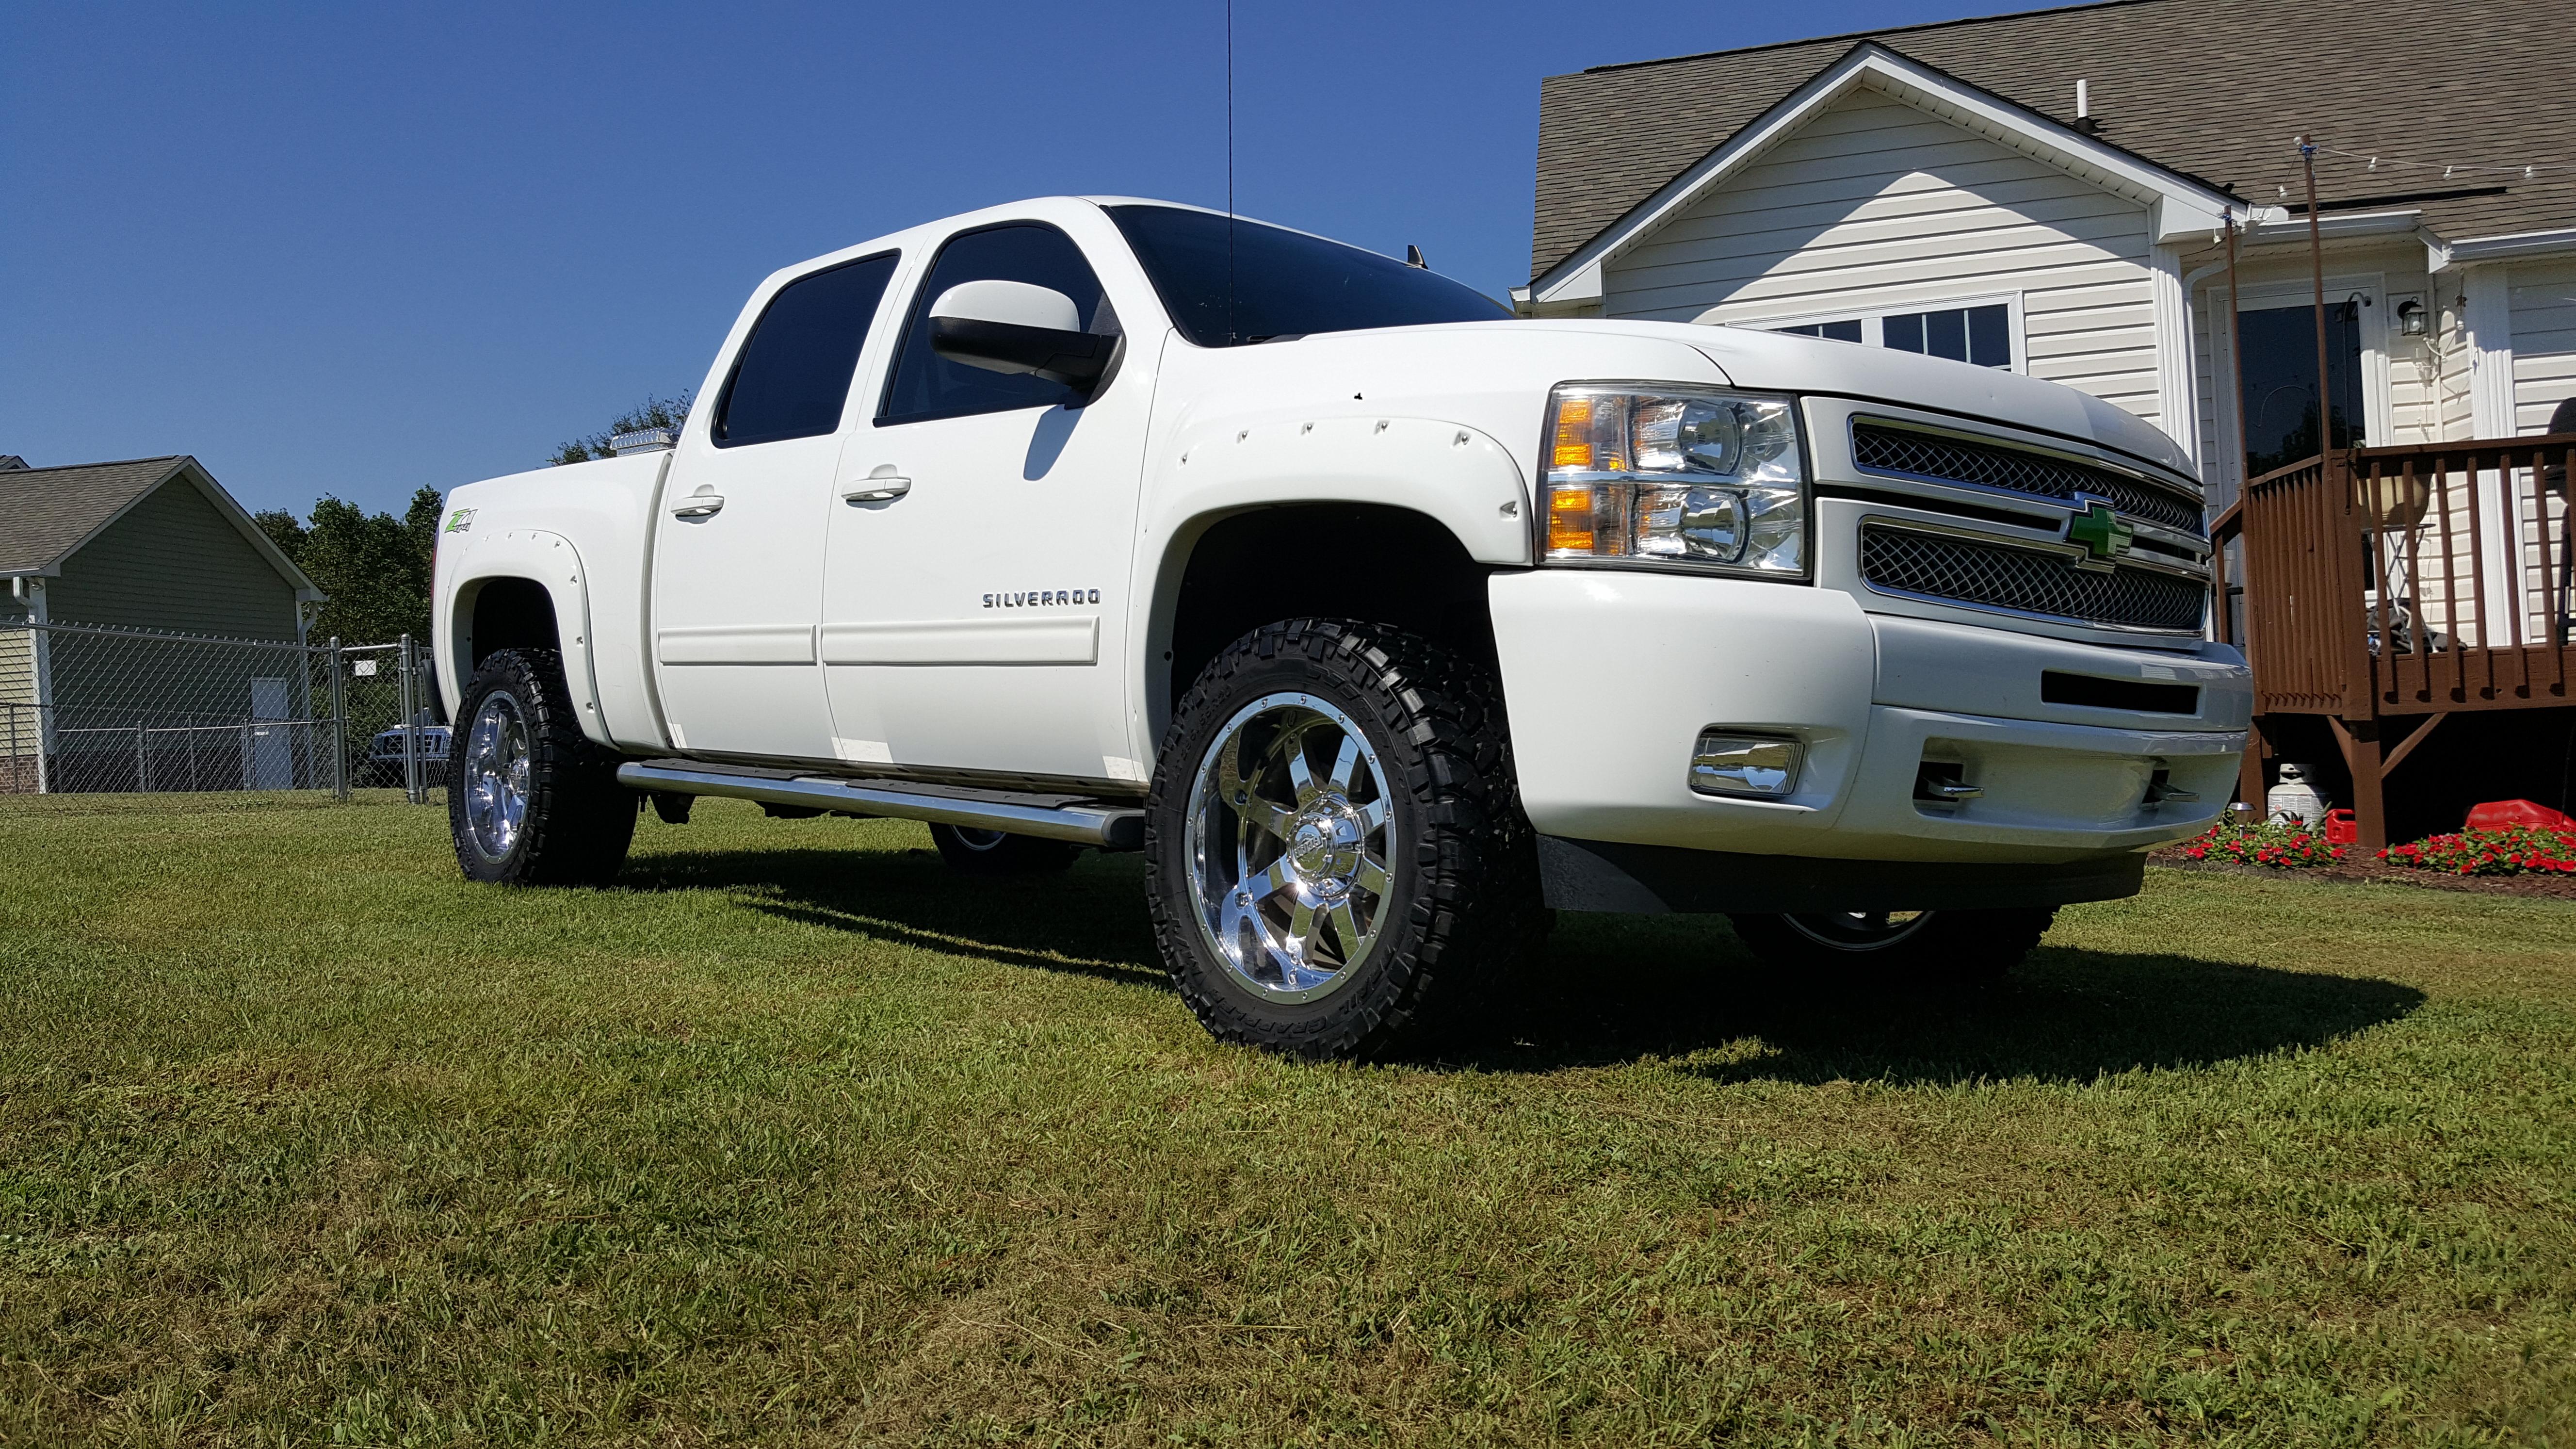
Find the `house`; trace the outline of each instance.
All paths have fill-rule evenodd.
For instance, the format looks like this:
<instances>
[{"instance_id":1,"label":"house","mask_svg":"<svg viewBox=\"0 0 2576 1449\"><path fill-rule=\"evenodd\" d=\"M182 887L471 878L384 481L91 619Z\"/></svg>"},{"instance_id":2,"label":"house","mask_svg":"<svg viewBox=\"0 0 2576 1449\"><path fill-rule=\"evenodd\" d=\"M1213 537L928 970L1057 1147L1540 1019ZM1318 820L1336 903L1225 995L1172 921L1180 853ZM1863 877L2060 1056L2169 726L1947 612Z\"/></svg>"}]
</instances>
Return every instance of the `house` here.
<instances>
[{"instance_id":1,"label":"house","mask_svg":"<svg viewBox=\"0 0 2576 1449\"><path fill-rule=\"evenodd\" d=\"M193 457L173 456L61 467L0 466L0 575L10 586L0 601L0 791L91 788L234 788L281 785L311 773L312 745L296 727L259 724L311 717L312 676L302 645L308 608L325 597Z\"/></svg>"},{"instance_id":2,"label":"house","mask_svg":"<svg viewBox=\"0 0 2576 1449\"><path fill-rule=\"evenodd\" d=\"M2549 755L2548 780L2472 772L2418 789L2421 824L2494 791L2566 797L2556 742L2569 731L2566 504L2540 455L2471 447L2545 433L2553 408L2576 392L2576 96L2533 56L2544 8L2506 0L2463 0L2434 18L2390 0L2115 0L1598 68L1543 81L1531 282L1513 295L1525 315L1621 317L1773 329L1937 354L2060 381L2153 421L2200 461L2230 602L2212 623L2254 656L2267 753L2312 758L2368 813L2407 741L2462 711L2497 717L2447 731L2455 753ZM2290 536L2266 523L2312 492L2346 510L2354 544L2313 579L2270 564ZM2321 269L2328 337L2326 425L2335 454L2312 474L2265 478L2320 455L2315 300ZM2332 637L2282 637L2297 590L2338 592ZM2441 774L2428 748L2416 775Z\"/></svg>"}]
</instances>

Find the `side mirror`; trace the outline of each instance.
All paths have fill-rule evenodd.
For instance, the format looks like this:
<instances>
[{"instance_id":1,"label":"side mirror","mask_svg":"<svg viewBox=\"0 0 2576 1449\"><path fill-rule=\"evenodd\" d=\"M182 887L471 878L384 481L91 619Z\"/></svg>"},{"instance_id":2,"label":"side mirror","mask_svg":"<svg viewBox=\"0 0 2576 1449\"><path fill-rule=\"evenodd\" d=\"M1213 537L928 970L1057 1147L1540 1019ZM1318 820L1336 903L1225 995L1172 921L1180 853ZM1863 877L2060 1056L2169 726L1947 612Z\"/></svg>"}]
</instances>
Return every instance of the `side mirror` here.
<instances>
[{"instance_id":1,"label":"side mirror","mask_svg":"<svg viewBox=\"0 0 2576 1449\"><path fill-rule=\"evenodd\" d=\"M940 356L968 366L1009 374L1030 374L1071 387L1087 398L1106 370L1119 338L1082 331L1078 306L1065 294L1032 284L1003 280L983 280L954 285L935 300L930 311L932 349Z\"/></svg>"}]
</instances>

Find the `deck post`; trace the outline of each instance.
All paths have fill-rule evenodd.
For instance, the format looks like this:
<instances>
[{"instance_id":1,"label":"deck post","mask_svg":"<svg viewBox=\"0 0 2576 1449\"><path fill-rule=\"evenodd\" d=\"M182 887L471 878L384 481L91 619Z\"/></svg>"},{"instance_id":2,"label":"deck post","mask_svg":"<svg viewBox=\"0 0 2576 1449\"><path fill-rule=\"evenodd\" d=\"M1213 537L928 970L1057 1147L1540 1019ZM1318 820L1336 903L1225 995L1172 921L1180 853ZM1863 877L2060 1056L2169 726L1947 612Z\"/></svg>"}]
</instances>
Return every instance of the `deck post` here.
<instances>
[{"instance_id":1,"label":"deck post","mask_svg":"<svg viewBox=\"0 0 2576 1449\"><path fill-rule=\"evenodd\" d=\"M2351 775L2358 847L2373 854L2388 845L2384 798L2384 775L2381 744L2376 720L2348 723L2332 716L2328 719Z\"/></svg>"},{"instance_id":2,"label":"deck post","mask_svg":"<svg viewBox=\"0 0 2576 1449\"><path fill-rule=\"evenodd\" d=\"M2266 796L2264 762L2267 752L2259 718L2249 721L2247 745L2241 757L2237 789L2238 799L2260 820L2266 813Z\"/></svg>"}]
</instances>

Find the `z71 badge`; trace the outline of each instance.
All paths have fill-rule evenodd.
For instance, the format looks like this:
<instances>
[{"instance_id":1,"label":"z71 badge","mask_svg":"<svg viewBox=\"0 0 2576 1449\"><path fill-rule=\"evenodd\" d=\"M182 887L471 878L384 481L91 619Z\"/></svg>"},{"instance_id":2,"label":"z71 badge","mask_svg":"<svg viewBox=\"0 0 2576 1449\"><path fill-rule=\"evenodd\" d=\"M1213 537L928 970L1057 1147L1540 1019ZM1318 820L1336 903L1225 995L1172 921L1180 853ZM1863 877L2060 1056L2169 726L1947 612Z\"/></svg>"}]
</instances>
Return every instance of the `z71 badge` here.
<instances>
[{"instance_id":1,"label":"z71 badge","mask_svg":"<svg viewBox=\"0 0 2576 1449\"><path fill-rule=\"evenodd\" d=\"M982 596L984 608L1027 608L1100 603L1102 591L1096 589L1081 589L1026 591L1002 593L987 593Z\"/></svg>"}]
</instances>

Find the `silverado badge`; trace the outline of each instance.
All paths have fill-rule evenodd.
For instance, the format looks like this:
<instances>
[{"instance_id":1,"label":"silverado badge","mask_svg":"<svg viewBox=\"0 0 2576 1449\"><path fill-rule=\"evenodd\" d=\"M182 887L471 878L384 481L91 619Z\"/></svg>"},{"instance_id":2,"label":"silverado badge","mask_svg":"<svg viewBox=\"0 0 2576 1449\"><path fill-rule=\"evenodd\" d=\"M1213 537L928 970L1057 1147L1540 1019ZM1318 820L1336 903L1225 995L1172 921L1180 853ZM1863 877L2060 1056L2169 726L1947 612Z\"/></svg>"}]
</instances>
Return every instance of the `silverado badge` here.
<instances>
[{"instance_id":1,"label":"silverado badge","mask_svg":"<svg viewBox=\"0 0 2576 1449\"><path fill-rule=\"evenodd\" d=\"M2069 542L2084 546L2088 556L2076 561L2079 566L2105 567L2131 550L2135 535L2135 527L2118 518L2111 504L2096 498L2079 498L2087 506L2070 521L2066 536Z\"/></svg>"}]
</instances>

